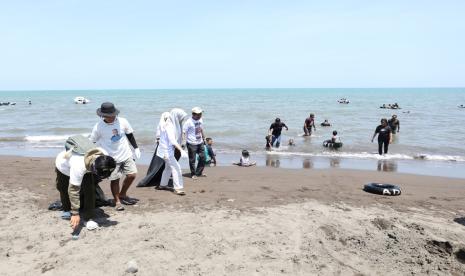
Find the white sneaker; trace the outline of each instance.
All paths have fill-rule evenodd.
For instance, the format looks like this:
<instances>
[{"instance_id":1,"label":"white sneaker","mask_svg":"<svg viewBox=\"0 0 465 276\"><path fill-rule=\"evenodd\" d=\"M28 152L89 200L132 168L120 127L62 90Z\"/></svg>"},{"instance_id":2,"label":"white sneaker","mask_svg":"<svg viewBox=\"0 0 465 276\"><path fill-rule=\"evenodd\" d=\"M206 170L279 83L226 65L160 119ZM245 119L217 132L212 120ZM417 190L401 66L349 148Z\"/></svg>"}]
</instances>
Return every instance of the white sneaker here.
<instances>
[{"instance_id":1,"label":"white sneaker","mask_svg":"<svg viewBox=\"0 0 465 276\"><path fill-rule=\"evenodd\" d=\"M86 227L88 231L89 229L89 231L97 229L99 227L98 223L94 222L96 221L90 220L86 222Z\"/></svg>"}]
</instances>

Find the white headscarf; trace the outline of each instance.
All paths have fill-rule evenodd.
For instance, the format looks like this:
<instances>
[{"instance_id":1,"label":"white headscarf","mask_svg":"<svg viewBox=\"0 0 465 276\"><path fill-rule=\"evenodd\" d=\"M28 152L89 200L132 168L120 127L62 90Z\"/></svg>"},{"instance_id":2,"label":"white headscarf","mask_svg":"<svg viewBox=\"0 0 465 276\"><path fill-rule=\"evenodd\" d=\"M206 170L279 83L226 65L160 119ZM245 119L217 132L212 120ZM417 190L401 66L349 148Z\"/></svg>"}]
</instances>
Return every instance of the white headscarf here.
<instances>
[{"instance_id":1,"label":"white headscarf","mask_svg":"<svg viewBox=\"0 0 465 276\"><path fill-rule=\"evenodd\" d=\"M185 121L189 118L189 115L183 110L179 108L175 108L170 111L171 119L172 122L175 128L175 135L176 139L180 145L182 142L182 126Z\"/></svg>"},{"instance_id":2,"label":"white headscarf","mask_svg":"<svg viewBox=\"0 0 465 276\"><path fill-rule=\"evenodd\" d=\"M162 112L160 119L158 127L159 131L166 130L166 127L170 124L172 124L172 121L171 116L169 112L164 112L163 114Z\"/></svg>"}]
</instances>

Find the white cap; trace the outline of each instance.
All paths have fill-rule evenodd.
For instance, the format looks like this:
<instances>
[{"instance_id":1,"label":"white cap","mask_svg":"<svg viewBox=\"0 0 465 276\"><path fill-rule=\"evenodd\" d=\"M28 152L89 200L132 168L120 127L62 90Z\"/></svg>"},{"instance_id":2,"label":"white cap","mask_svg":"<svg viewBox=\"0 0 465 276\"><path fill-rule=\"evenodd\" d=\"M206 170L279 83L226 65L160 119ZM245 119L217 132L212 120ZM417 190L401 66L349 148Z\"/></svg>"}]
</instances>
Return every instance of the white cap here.
<instances>
[{"instance_id":1,"label":"white cap","mask_svg":"<svg viewBox=\"0 0 465 276\"><path fill-rule=\"evenodd\" d=\"M204 111L199 107L195 107L193 108L192 109L192 113L199 114L200 114Z\"/></svg>"}]
</instances>

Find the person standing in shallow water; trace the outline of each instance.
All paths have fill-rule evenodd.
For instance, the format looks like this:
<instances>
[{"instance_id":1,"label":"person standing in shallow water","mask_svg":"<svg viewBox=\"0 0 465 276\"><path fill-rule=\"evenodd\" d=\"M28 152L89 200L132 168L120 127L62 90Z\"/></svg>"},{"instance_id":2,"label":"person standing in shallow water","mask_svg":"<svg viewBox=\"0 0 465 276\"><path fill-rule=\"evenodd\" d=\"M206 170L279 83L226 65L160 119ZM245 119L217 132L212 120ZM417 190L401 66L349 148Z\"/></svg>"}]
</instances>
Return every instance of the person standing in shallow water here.
<instances>
[{"instance_id":1,"label":"person standing in shallow water","mask_svg":"<svg viewBox=\"0 0 465 276\"><path fill-rule=\"evenodd\" d=\"M274 124L273 122L270 126L268 135L271 135L271 146L276 146L274 147L279 148L281 141L281 134L283 126L287 131L288 129L288 128L285 123L281 122L280 118L276 118Z\"/></svg>"},{"instance_id":2,"label":"person standing in shallow water","mask_svg":"<svg viewBox=\"0 0 465 276\"><path fill-rule=\"evenodd\" d=\"M316 131L314 116L314 115L312 112L306 120L305 120L303 128L304 132L304 136L311 136L312 132L312 128L313 126L313 130Z\"/></svg>"},{"instance_id":3,"label":"person standing in shallow water","mask_svg":"<svg viewBox=\"0 0 465 276\"><path fill-rule=\"evenodd\" d=\"M389 127L387 119L383 118L382 120L381 118L381 125L377 126L373 135L371 142L373 142L376 135L378 134L378 151L381 156L383 153L383 148L384 150L384 154L388 154L388 148L390 143L392 143L392 135L391 128Z\"/></svg>"},{"instance_id":4,"label":"person standing in shallow water","mask_svg":"<svg viewBox=\"0 0 465 276\"><path fill-rule=\"evenodd\" d=\"M390 120L389 119L388 123L391 129L392 133L392 134L396 134L396 132L400 132L400 122L397 118L397 115L394 114Z\"/></svg>"}]
</instances>

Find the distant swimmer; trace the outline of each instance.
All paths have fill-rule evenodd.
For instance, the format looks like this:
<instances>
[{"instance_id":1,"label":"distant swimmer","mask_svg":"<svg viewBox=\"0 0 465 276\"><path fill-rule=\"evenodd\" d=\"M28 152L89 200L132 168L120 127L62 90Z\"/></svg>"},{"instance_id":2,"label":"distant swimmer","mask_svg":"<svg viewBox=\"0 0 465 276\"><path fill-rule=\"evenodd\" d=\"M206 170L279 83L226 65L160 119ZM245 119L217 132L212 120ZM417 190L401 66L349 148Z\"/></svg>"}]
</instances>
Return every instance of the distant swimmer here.
<instances>
[{"instance_id":1,"label":"distant swimmer","mask_svg":"<svg viewBox=\"0 0 465 276\"><path fill-rule=\"evenodd\" d=\"M323 121L320 125L324 127L326 127L331 126L331 125L327 119L325 119L324 122Z\"/></svg>"},{"instance_id":2,"label":"distant swimmer","mask_svg":"<svg viewBox=\"0 0 465 276\"><path fill-rule=\"evenodd\" d=\"M334 148L338 148L342 147L343 144L342 143L339 136L338 137L338 133L335 129L332 134L333 134L332 138L325 141L324 140L323 146L326 147Z\"/></svg>"},{"instance_id":3,"label":"distant swimmer","mask_svg":"<svg viewBox=\"0 0 465 276\"><path fill-rule=\"evenodd\" d=\"M396 134L396 132L400 132L400 122L397 118L397 115L394 114L390 120L389 119L388 123L391 129L392 133L392 134Z\"/></svg>"},{"instance_id":4,"label":"distant swimmer","mask_svg":"<svg viewBox=\"0 0 465 276\"><path fill-rule=\"evenodd\" d=\"M315 122L314 117L315 117L313 113L312 112L306 120L305 120L303 128L304 132L304 136L311 136L312 132L312 128L313 126L313 130L316 131Z\"/></svg>"},{"instance_id":5,"label":"distant swimmer","mask_svg":"<svg viewBox=\"0 0 465 276\"><path fill-rule=\"evenodd\" d=\"M460 106L457 107L461 108L465 108L465 107L462 103Z\"/></svg>"},{"instance_id":6,"label":"distant swimmer","mask_svg":"<svg viewBox=\"0 0 465 276\"><path fill-rule=\"evenodd\" d=\"M295 146L295 143L293 138L290 138L288 142L288 146Z\"/></svg>"}]
</instances>

